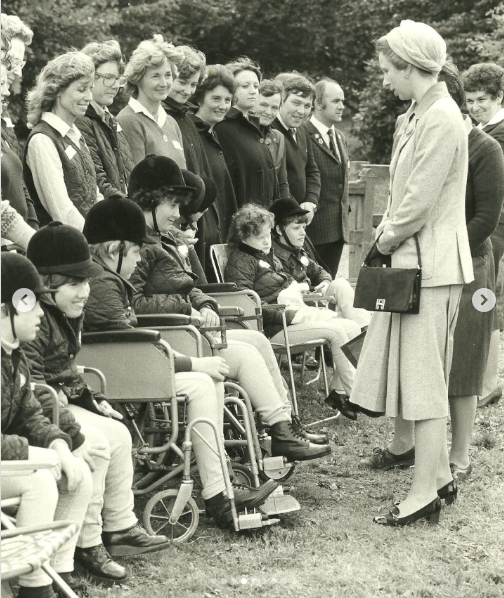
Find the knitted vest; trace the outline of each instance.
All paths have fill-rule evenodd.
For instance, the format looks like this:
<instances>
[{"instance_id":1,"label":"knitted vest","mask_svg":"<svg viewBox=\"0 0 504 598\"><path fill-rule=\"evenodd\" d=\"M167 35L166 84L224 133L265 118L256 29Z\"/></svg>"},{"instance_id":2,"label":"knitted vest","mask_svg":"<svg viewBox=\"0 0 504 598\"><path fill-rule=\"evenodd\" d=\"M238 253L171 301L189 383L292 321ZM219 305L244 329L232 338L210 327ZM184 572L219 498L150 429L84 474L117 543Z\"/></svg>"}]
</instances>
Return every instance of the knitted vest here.
<instances>
[{"instance_id":1,"label":"knitted vest","mask_svg":"<svg viewBox=\"0 0 504 598\"><path fill-rule=\"evenodd\" d=\"M53 220L43 206L35 187L32 173L27 163L26 157L29 144L34 135L41 133L47 135L53 142L56 148L63 167L64 179L68 194L72 202L80 213L85 217L97 199L96 176L93 162L83 137L81 137L79 149L67 136L63 137L52 127L44 121L40 121L31 132L26 143L23 162L25 183L34 202L40 226L47 224ZM66 151L69 145L76 151L71 160Z\"/></svg>"}]
</instances>

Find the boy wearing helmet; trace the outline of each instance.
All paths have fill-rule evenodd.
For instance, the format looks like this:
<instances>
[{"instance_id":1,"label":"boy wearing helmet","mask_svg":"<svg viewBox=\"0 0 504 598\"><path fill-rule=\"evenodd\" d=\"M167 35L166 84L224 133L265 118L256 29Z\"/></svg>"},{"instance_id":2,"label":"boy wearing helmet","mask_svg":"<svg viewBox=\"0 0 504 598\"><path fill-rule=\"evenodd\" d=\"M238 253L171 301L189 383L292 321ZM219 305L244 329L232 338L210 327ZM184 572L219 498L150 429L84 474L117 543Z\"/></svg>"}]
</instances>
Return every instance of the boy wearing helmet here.
<instances>
[{"instance_id":1,"label":"boy wearing helmet","mask_svg":"<svg viewBox=\"0 0 504 598\"><path fill-rule=\"evenodd\" d=\"M90 389L77 371L75 357L79 350L84 307L89 296L89 279L102 273L102 268L92 261L87 242L82 233L73 227L55 221L36 232L30 241L27 254L42 276L43 283L51 290L40 299L44 317L38 337L26 345L26 351L33 379L50 385L58 391L61 403L68 407L82 427L90 442L103 448L99 457L94 459L95 467L93 474L93 495L76 548L75 558L80 567L96 579L109 583L121 582L127 578L126 569L114 561L111 556L136 555L168 548L168 539L163 536L151 536L140 527L133 511L134 501L132 489L133 471L131 458L132 442L128 429L117 419L121 418L101 394ZM47 415L50 407L47 395L43 391L37 395Z\"/></svg>"},{"instance_id":2,"label":"boy wearing helmet","mask_svg":"<svg viewBox=\"0 0 504 598\"><path fill-rule=\"evenodd\" d=\"M71 452L83 444L84 436L75 427L73 437L64 432L45 417L38 401L32 392L29 365L19 343L33 341L38 333L44 313L39 303L40 295L46 291L36 269L26 257L13 253L2 255L1 266L2 285L1 290L1 358L2 380L1 387L2 461L28 460L37 463L59 461L58 466L50 470L40 469L23 476L6 476L2 478L1 499L20 497L21 501L17 516L18 527L47 523L64 518L81 525L88 507L92 490L91 474L84 460ZM40 568L19 578L20 589L17 598L56 598L50 577ZM72 576L75 545L77 538L76 534L73 539L65 543L53 557L53 567L70 586L76 589ZM29 300L25 296L16 304L20 309L16 309L13 295L19 290L35 294L36 302L32 309L24 309ZM59 494L58 487L65 488L64 493Z\"/></svg>"}]
</instances>

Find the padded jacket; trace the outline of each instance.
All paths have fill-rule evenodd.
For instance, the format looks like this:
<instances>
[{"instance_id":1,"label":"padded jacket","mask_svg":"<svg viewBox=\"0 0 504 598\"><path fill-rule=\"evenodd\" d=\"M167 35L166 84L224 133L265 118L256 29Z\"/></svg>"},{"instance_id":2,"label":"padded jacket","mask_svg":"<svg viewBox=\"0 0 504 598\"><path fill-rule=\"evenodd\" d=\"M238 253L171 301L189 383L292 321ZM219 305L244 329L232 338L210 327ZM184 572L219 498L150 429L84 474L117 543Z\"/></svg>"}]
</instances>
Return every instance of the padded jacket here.
<instances>
[{"instance_id":1,"label":"padded jacket","mask_svg":"<svg viewBox=\"0 0 504 598\"><path fill-rule=\"evenodd\" d=\"M195 287L195 282L198 277L192 272L188 256L188 248L181 233L174 231L161 236L157 235L158 243L149 245L145 244L141 250L141 260L138 264L131 278L131 283L135 289L133 299L133 306L138 314L151 314L174 313L186 315L190 315L192 308L199 310L203 307L209 307L217 311L218 307L216 301ZM148 227L147 232L152 237L156 236L154 231Z\"/></svg>"},{"instance_id":2,"label":"padded jacket","mask_svg":"<svg viewBox=\"0 0 504 598\"><path fill-rule=\"evenodd\" d=\"M103 395L90 389L83 378L78 372L75 360L81 344L80 338L83 320L83 316L76 319L68 318L56 305L50 294L46 294L41 297L40 303L44 313L36 339L24 346L26 355L29 361L33 380L52 386L57 392L61 390L70 402L95 413L100 413L92 400L100 401L104 399ZM73 436L74 428L78 425L70 411L63 409L60 413L60 427ZM42 406L45 415L50 418L52 414L52 405L49 393L37 390L36 395Z\"/></svg>"},{"instance_id":3,"label":"padded jacket","mask_svg":"<svg viewBox=\"0 0 504 598\"><path fill-rule=\"evenodd\" d=\"M282 329L281 311L276 310L268 310L268 304L275 304L280 291L288 287L293 280L292 276L284 271L281 263L272 251L267 255L262 251L255 249L240 241L238 246L231 252L224 273L225 282L234 282L240 290L247 288L255 291L259 296L263 304L263 321L265 334L270 338ZM286 312L287 324L291 322L294 316L293 312Z\"/></svg>"},{"instance_id":4,"label":"padded jacket","mask_svg":"<svg viewBox=\"0 0 504 598\"><path fill-rule=\"evenodd\" d=\"M77 120L76 125L82 133L90 152L95 168L97 184L100 191L106 199L118 193L123 195L127 195L127 188L129 177L134 165L130 148L125 135L116 119L111 115L111 126L107 125L91 103L84 117Z\"/></svg>"},{"instance_id":5,"label":"padded jacket","mask_svg":"<svg viewBox=\"0 0 504 598\"><path fill-rule=\"evenodd\" d=\"M286 245L275 238L273 242L273 249L275 255L281 263L285 272L289 273L298 283L308 283L311 289L325 281L332 282L331 275L321 266L315 262L303 248L297 249Z\"/></svg>"},{"instance_id":6,"label":"padded jacket","mask_svg":"<svg viewBox=\"0 0 504 598\"><path fill-rule=\"evenodd\" d=\"M69 436L50 422L48 418L44 416L41 406L31 389L30 371L28 362L22 350L17 348L9 356L2 348L1 355L1 370L2 374L1 387L1 460L27 460L29 455L29 445L47 449L54 440L61 439L65 441L71 449L75 449Z\"/></svg>"}]
</instances>

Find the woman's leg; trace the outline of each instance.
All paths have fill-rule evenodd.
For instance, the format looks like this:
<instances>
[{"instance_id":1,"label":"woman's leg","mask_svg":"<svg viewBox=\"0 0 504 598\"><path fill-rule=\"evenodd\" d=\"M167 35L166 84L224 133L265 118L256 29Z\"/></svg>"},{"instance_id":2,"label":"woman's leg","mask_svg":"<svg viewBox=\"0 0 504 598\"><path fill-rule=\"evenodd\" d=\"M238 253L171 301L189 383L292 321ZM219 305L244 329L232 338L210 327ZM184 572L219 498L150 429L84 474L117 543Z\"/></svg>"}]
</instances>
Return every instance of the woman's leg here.
<instances>
[{"instance_id":1,"label":"woman's leg","mask_svg":"<svg viewBox=\"0 0 504 598\"><path fill-rule=\"evenodd\" d=\"M290 344L301 343L311 340L322 339L329 341L331 348L332 356L336 366L331 383L331 388L339 393L350 395L355 375L355 369L341 350L341 346L356 336L361 332L360 327L355 322L344 319L336 319L325 322L313 322L288 326L288 333ZM283 331L276 334L271 340L272 342L283 343L285 342Z\"/></svg>"},{"instance_id":2,"label":"woman's leg","mask_svg":"<svg viewBox=\"0 0 504 598\"><path fill-rule=\"evenodd\" d=\"M457 397L449 397L452 434L452 440L449 461L462 469L466 469L470 465L469 451L477 405L477 397L475 396Z\"/></svg>"},{"instance_id":3,"label":"woman's leg","mask_svg":"<svg viewBox=\"0 0 504 598\"><path fill-rule=\"evenodd\" d=\"M251 345L257 349L261 355L267 367L278 394L290 414L291 412L291 404L287 390L276 358L269 340L264 334L257 331L241 329L233 329L227 331L227 336L230 346L234 345L234 341L239 341Z\"/></svg>"},{"instance_id":4,"label":"woman's leg","mask_svg":"<svg viewBox=\"0 0 504 598\"><path fill-rule=\"evenodd\" d=\"M261 355L256 348L248 344L237 341L233 341L232 345L220 351L221 356L225 359L230 369L229 378L235 378L248 394L255 411L259 412L262 422L269 427L281 421L290 421L290 416Z\"/></svg>"},{"instance_id":5,"label":"woman's leg","mask_svg":"<svg viewBox=\"0 0 504 598\"><path fill-rule=\"evenodd\" d=\"M482 397L485 397L494 391L498 386L498 362L500 339L501 335L500 330L493 330L491 336L489 350L485 372L483 380L483 388Z\"/></svg>"}]
</instances>

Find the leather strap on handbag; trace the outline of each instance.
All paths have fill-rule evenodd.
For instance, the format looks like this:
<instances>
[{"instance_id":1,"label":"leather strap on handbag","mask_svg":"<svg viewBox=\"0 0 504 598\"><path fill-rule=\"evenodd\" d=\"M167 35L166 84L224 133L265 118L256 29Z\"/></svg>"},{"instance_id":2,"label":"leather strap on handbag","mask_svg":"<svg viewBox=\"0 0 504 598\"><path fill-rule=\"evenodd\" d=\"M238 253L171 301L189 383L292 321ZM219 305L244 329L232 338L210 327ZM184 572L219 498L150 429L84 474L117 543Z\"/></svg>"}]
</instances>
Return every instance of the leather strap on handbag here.
<instances>
[{"instance_id":1,"label":"leather strap on handbag","mask_svg":"<svg viewBox=\"0 0 504 598\"><path fill-rule=\"evenodd\" d=\"M366 257L359 273L355 292L354 307L363 308L369 311L380 311L392 313L419 314L422 271L422 265L420 249L418 238L416 233L414 237L416 245L418 261L418 267L413 269L368 266L367 262L370 251ZM379 238L374 243L373 247L377 245Z\"/></svg>"}]
</instances>

